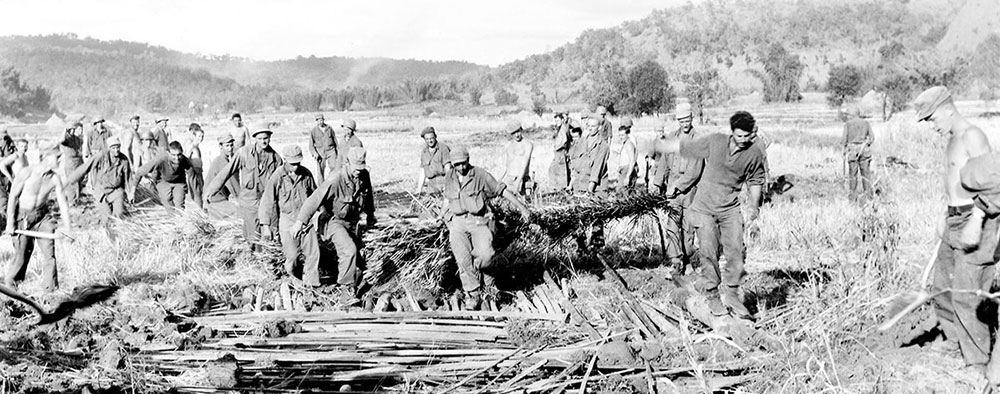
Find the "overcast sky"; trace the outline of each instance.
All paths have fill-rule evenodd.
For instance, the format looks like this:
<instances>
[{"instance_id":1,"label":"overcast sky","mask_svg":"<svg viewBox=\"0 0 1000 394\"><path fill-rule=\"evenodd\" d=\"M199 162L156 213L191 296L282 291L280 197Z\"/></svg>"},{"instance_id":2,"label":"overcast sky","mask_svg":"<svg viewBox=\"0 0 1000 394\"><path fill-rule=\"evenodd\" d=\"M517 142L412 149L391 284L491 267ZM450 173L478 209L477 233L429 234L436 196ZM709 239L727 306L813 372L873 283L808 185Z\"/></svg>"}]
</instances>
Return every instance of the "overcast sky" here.
<instances>
[{"instance_id":1,"label":"overcast sky","mask_svg":"<svg viewBox=\"0 0 1000 394\"><path fill-rule=\"evenodd\" d=\"M159 1L131 0L18 0L0 0L0 7L6 17L0 24L0 35L31 35L72 32L82 37L145 42L187 52L218 55L227 54L264 60L293 58L298 55L409 58L432 60L464 60L482 64L496 65L553 49L572 40L587 28L610 27L647 16L652 10L685 4L688 0L563 0L553 1L513 0L495 1L450 0L434 1L408 0L380 1L369 0L339 1L300 0L282 1L245 0L181 0Z\"/></svg>"}]
</instances>

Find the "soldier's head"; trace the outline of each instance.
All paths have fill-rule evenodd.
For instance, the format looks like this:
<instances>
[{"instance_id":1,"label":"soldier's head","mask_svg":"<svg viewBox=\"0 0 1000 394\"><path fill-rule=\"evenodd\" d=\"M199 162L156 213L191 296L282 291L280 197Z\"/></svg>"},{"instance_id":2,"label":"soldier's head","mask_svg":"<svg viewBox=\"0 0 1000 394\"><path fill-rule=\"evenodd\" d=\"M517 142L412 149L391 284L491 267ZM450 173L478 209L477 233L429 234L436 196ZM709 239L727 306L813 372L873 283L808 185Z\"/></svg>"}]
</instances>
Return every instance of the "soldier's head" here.
<instances>
[{"instance_id":1,"label":"soldier's head","mask_svg":"<svg viewBox=\"0 0 1000 394\"><path fill-rule=\"evenodd\" d=\"M130 118L130 125L133 131L138 131L140 124L140 116L136 115Z\"/></svg>"},{"instance_id":2,"label":"soldier's head","mask_svg":"<svg viewBox=\"0 0 1000 394\"><path fill-rule=\"evenodd\" d=\"M92 126L97 130L101 130L104 128L104 124L105 120L102 116L95 116L93 120L92 121Z\"/></svg>"},{"instance_id":3,"label":"soldier's head","mask_svg":"<svg viewBox=\"0 0 1000 394\"><path fill-rule=\"evenodd\" d=\"M16 138L15 141L15 148L17 152L17 153L22 154L26 153L29 145L27 139L23 136Z\"/></svg>"},{"instance_id":4,"label":"soldier's head","mask_svg":"<svg viewBox=\"0 0 1000 394\"><path fill-rule=\"evenodd\" d=\"M428 148L436 148L437 144L437 138L435 129L431 126L426 126L421 132L421 136L425 142Z\"/></svg>"},{"instance_id":5,"label":"soldier's head","mask_svg":"<svg viewBox=\"0 0 1000 394\"><path fill-rule=\"evenodd\" d=\"M345 135L352 135L356 132L357 126L357 122L352 119L344 119L341 123L341 128Z\"/></svg>"},{"instance_id":6,"label":"soldier's head","mask_svg":"<svg viewBox=\"0 0 1000 394\"><path fill-rule=\"evenodd\" d=\"M472 168L471 164L469 163L470 155L468 149L464 147L458 147L450 152L449 160L456 171L463 176L468 175Z\"/></svg>"},{"instance_id":7,"label":"soldier's head","mask_svg":"<svg viewBox=\"0 0 1000 394\"><path fill-rule=\"evenodd\" d=\"M167 127L169 119L165 117L158 117L155 123L158 128L164 131Z\"/></svg>"},{"instance_id":8,"label":"soldier's head","mask_svg":"<svg viewBox=\"0 0 1000 394\"><path fill-rule=\"evenodd\" d=\"M590 136L597 135L600 130L600 119L595 118L591 117L587 119L585 124L586 126L586 135Z\"/></svg>"},{"instance_id":9,"label":"soldier's head","mask_svg":"<svg viewBox=\"0 0 1000 394\"><path fill-rule=\"evenodd\" d=\"M235 140L233 136L227 133L226 135L220 136L218 140L220 147L220 152L227 157L231 156L233 153L235 144Z\"/></svg>"},{"instance_id":10,"label":"soldier's head","mask_svg":"<svg viewBox=\"0 0 1000 394\"><path fill-rule=\"evenodd\" d=\"M272 132L270 129L270 125L266 123L259 125L254 131L252 136L255 140L256 146L261 149L266 148L270 145L270 143Z\"/></svg>"},{"instance_id":11,"label":"soldier's head","mask_svg":"<svg viewBox=\"0 0 1000 394\"><path fill-rule=\"evenodd\" d=\"M171 141L168 146L168 158L172 164L179 164L183 155L183 149L181 144L177 141Z\"/></svg>"},{"instance_id":12,"label":"soldier's head","mask_svg":"<svg viewBox=\"0 0 1000 394\"><path fill-rule=\"evenodd\" d=\"M749 112L743 111L737 111L730 119L730 123L732 134L732 139L739 149L744 149L751 146L756 136L757 128L754 117Z\"/></svg>"},{"instance_id":13,"label":"soldier's head","mask_svg":"<svg viewBox=\"0 0 1000 394\"><path fill-rule=\"evenodd\" d=\"M596 110L597 115L602 119L606 118L608 111L606 107L602 106L598 106Z\"/></svg>"},{"instance_id":14,"label":"soldier's head","mask_svg":"<svg viewBox=\"0 0 1000 394\"><path fill-rule=\"evenodd\" d=\"M241 127L243 126L243 122L240 114L239 113L235 113L231 116L231 120L235 127Z\"/></svg>"},{"instance_id":15,"label":"soldier's head","mask_svg":"<svg viewBox=\"0 0 1000 394\"><path fill-rule=\"evenodd\" d=\"M510 136L513 140L519 142L523 140L523 130L520 122L515 120L510 120L507 124L505 129Z\"/></svg>"},{"instance_id":16,"label":"soldier's head","mask_svg":"<svg viewBox=\"0 0 1000 394\"><path fill-rule=\"evenodd\" d=\"M189 132L191 132L193 136L193 141L194 145L198 145L204 141L204 132L201 127L198 123L191 123L189 126Z\"/></svg>"},{"instance_id":17,"label":"soldier's head","mask_svg":"<svg viewBox=\"0 0 1000 394\"><path fill-rule=\"evenodd\" d=\"M317 114L314 118L316 125L322 127L324 124L325 126L325 119L323 114Z\"/></svg>"},{"instance_id":18,"label":"soldier's head","mask_svg":"<svg viewBox=\"0 0 1000 394\"><path fill-rule=\"evenodd\" d=\"M691 109L690 104L685 102L678 105L675 111L675 116L678 122L680 132L685 134L690 133L692 129L692 125L693 115Z\"/></svg>"},{"instance_id":19,"label":"soldier's head","mask_svg":"<svg viewBox=\"0 0 1000 394\"><path fill-rule=\"evenodd\" d=\"M73 134L78 135L76 136L82 135L84 128L84 126L82 122L75 122L73 126Z\"/></svg>"},{"instance_id":20,"label":"soldier's head","mask_svg":"<svg viewBox=\"0 0 1000 394\"><path fill-rule=\"evenodd\" d=\"M940 133L946 134L951 132L959 116L951 94L945 86L936 86L928 89L923 92L915 99L913 104L916 111L918 122L924 121L928 121L932 122L934 129Z\"/></svg>"},{"instance_id":21,"label":"soldier's head","mask_svg":"<svg viewBox=\"0 0 1000 394\"><path fill-rule=\"evenodd\" d=\"M148 130L144 130L139 133L140 144L143 149L148 149L153 145L154 139L152 132Z\"/></svg>"},{"instance_id":22,"label":"soldier's head","mask_svg":"<svg viewBox=\"0 0 1000 394\"><path fill-rule=\"evenodd\" d=\"M303 159L303 154L301 149L297 144L288 146L282 151L282 155L284 158L286 168L290 171L297 171L300 166Z\"/></svg>"},{"instance_id":23,"label":"soldier's head","mask_svg":"<svg viewBox=\"0 0 1000 394\"><path fill-rule=\"evenodd\" d=\"M47 141L42 144L40 144L39 149L41 156L40 164L46 169L53 170L58 167L61 154L60 147L60 141Z\"/></svg>"},{"instance_id":24,"label":"soldier's head","mask_svg":"<svg viewBox=\"0 0 1000 394\"><path fill-rule=\"evenodd\" d=\"M118 160L121 146L121 143L118 137L113 136L108 138L107 143L109 152L112 160Z\"/></svg>"},{"instance_id":25,"label":"soldier's head","mask_svg":"<svg viewBox=\"0 0 1000 394\"><path fill-rule=\"evenodd\" d=\"M622 134L626 134L624 135L630 134L630 131L633 126L633 122L631 118L625 117L627 118L623 118L619 126L619 132Z\"/></svg>"}]
</instances>

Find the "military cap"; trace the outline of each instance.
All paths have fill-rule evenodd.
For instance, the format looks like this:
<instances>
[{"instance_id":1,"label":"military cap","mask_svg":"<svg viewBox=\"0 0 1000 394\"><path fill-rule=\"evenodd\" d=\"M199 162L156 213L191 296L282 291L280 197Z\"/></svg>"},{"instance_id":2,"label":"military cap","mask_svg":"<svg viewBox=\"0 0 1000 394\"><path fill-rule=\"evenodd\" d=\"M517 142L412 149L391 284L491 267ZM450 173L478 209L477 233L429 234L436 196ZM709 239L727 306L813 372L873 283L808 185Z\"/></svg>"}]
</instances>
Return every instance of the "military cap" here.
<instances>
[{"instance_id":1,"label":"military cap","mask_svg":"<svg viewBox=\"0 0 1000 394\"><path fill-rule=\"evenodd\" d=\"M341 126L345 128L349 129L356 132L357 124L353 119L345 119L344 121L343 119Z\"/></svg>"},{"instance_id":2,"label":"military cap","mask_svg":"<svg viewBox=\"0 0 1000 394\"><path fill-rule=\"evenodd\" d=\"M92 121L92 124L95 125L99 123L105 122L105 119L101 116L97 115L99 116L95 116Z\"/></svg>"},{"instance_id":3,"label":"military cap","mask_svg":"<svg viewBox=\"0 0 1000 394\"><path fill-rule=\"evenodd\" d=\"M627 117L622 119L619 128L628 128L633 127L633 120Z\"/></svg>"},{"instance_id":4,"label":"military cap","mask_svg":"<svg viewBox=\"0 0 1000 394\"><path fill-rule=\"evenodd\" d=\"M917 114L917 121L927 121L941 105L951 99L951 95L947 88L943 86L935 86L926 90L916 97L913 104Z\"/></svg>"},{"instance_id":5,"label":"military cap","mask_svg":"<svg viewBox=\"0 0 1000 394\"><path fill-rule=\"evenodd\" d=\"M139 139L142 140L153 140L154 138L153 133L149 130L143 130L139 132Z\"/></svg>"},{"instance_id":6,"label":"military cap","mask_svg":"<svg viewBox=\"0 0 1000 394\"><path fill-rule=\"evenodd\" d=\"M465 146L461 146L451 150L449 160L453 164L467 162L469 161L470 155L468 150Z\"/></svg>"},{"instance_id":7,"label":"military cap","mask_svg":"<svg viewBox=\"0 0 1000 394\"><path fill-rule=\"evenodd\" d=\"M314 116L314 120L325 120L325 118L323 114L317 114Z\"/></svg>"},{"instance_id":8,"label":"military cap","mask_svg":"<svg viewBox=\"0 0 1000 394\"><path fill-rule=\"evenodd\" d=\"M140 120L140 116L139 115L135 115L130 118L130 122L132 120Z\"/></svg>"},{"instance_id":9,"label":"military cap","mask_svg":"<svg viewBox=\"0 0 1000 394\"><path fill-rule=\"evenodd\" d=\"M303 159L303 154L301 148L297 145L291 145L282 150L282 156L286 162L293 164L301 163Z\"/></svg>"},{"instance_id":10,"label":"military cap","mask_svg":"<svg viewBox=\"0 0 1000 394\"><path fill-rule=\"evenodd\" d=\"M109 147L114 146L116 145L121 146L121 142L119 138L114 136L112 136L107 139L107 146Z\"/></svg>"},{"instance_id":11,"label":"military cap","mask_svg":"<svg viewBox=\"0 0 1000 394\"><path fill-rule=\"evenodd\" d=\"M436 134L435 128L431 126L427 126L420 132L420 136L423 137L428 134Z\"/></svg>"},{"instance_id":12,"label":"military cap","mask_svg":"<svg viewBox=\"0 0 1000 394\"><path fill-rule=\"evenodd\" d=\"M675 110L675 116L677 120L681 120L692 116L692 112L690 104L686 102L678 104Z\"/></svg>"},{"instance_id":13,"label":"military cap","mask_svg":"<svg viewBox=\"0 0 1000 394\"><path fill-rule=\"evenodd\" d=\"M509 120L511 121L507 122L505 130L510 134L512 134L518 131L522 131L522 126L520 122L516 120Z\"/></svg>"},{"instance_id":14,"label":"military cap","mask_svg":"<svg viewBox=\"0 0 1000 394\"><path fill-rule=\"evenodd\" d=\"M164 122L169 120L170 119L164 116L158 116L160 117L156 117L155 123L157 123Z\"/></svg>"},{"instance_id":15,"label":"military cap","mask_svg":"<svg viewBox=\"0 0 1000 394\"><path fill-rule=\"evenodd\" d=\"M232 142L235 142L235 138L231 135L229 134L225 134L220 136L219 136L217 140L221 146L222 145Z\"/></svg>"},{"instance_id":16,"label":"military cap","mask_svg":"<svg viewBox=\"0 0 1000 394\"><path fill-rule=\"evenodd\" d=\"M597 114L600 115L605 115L608 113L607 109L603 106L598 106L596 110Z\"/></svg>"},{"instance_id":17,"label":"military cap","mask_svg":"<svg viewBox=\"0 0 1000 394\"><path fill-rule=\"evenodd\" d=\"M273 132L270 128L270 123L268 122L263 122L258 125L252 130L252 136L255 137L259 134L263 133L267 133L269 135L273 134Z\"/></svg>"}]
</instances>

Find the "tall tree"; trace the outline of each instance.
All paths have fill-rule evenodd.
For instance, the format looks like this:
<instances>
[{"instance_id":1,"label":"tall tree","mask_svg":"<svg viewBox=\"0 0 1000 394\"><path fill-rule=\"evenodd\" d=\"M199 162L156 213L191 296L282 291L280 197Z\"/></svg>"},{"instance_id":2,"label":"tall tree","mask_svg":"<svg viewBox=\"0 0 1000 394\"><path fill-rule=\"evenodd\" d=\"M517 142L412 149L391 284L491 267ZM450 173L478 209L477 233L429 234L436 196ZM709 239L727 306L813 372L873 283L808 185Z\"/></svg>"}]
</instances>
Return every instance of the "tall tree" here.
<instances>
[{"instance_id":1,"label":"tall tree","mask_svg":"<svg viewBox=\"0 0 1000 394\"><path fill-rule=\"evenodd\" d=\"M748 70L763 83L764 91L764 102L770 102L780 101L787 102L798 101L802 99L800 92L799 80L803 73L805 66L797 55L790 54L780 43L774 42L767 50L764 55L760 57L759 61L763 65L764 71L756 70Z\"/></svg>"},{"instance_id":2,"label":"tall tree","mask_svg":"<svg viewBox=\"0 0 1000 394\"><path fill-rule=\"evenodd\" d=\"M858 95L864 82L863 73L859 67L852 65L839 65L831 68L828 75L827 88L827 101L833 107L839 107L847 100Z\"/></svg>"}]
</instances>

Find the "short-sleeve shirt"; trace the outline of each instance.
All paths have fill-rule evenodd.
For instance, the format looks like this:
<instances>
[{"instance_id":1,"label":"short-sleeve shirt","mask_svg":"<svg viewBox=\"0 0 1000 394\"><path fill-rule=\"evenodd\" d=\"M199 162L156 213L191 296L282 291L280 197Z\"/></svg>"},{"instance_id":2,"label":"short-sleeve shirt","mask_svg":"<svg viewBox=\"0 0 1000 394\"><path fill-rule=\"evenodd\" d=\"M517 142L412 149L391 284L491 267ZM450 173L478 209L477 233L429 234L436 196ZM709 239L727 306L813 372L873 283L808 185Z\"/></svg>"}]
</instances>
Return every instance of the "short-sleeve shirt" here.
<instances>
[{"instance_id":1,"label":"short-sleeve shirt","mask_svg":"<svg viewBox=\"0 0 1000 394\"><path fill-rule=\"evenodd\" d=\"M469 172L468 176L461 177L456 169L450 169L445 176L444 195L447 200L447 216L449 220L452 216L469 214L481 216L489 212L487 201L500 195L504 190L506 185L497 181L487 170L479 167L473 167Z\"/></svg>"},{"instance_id":2,"label":"short-sleeve shirt","mask_svg":"<svg viewBox=\"0 0 1000 394\"><path fill-rule=\"evenodd\" d=\"M438 141L436 149L432 150L425 145L421 153L420 165L423 168L425 177L429 179L445 175L445 164L450 160L450 150L448 146Z\"/></svg>"},{"instance_id":3,"label":"short-sleeve shirt","mask_svg":"<svg viewBox=\"0 0 1000 394\"><path fill-rule=\"evenodd\" d=\"M303 166L298 166L294 172L290 172L287 167L283 165L276 170L267 181L261 198L261 202L258 212L258 217L261 223L272 225L282 217L297 218L301 208L311 193L318 188L310 171Z\"/></svg>"},{"instance_id":4,"label":"short-sleeve shirt","mask_svg":"<svg viewBox=\"0 0 1000 394\"><path fill-rule=\"evenodd\" d=\"M765 173L765 158L762 149L755 144L732 153L730 147L731 135L717 133L690 141L681 141L681 154L691 159L704 159L704 168L691 207L694 211L706 214L715 214L739 207L738 197L743 183L750 185L763 185Z\"/></svg>"}]
</instances>

